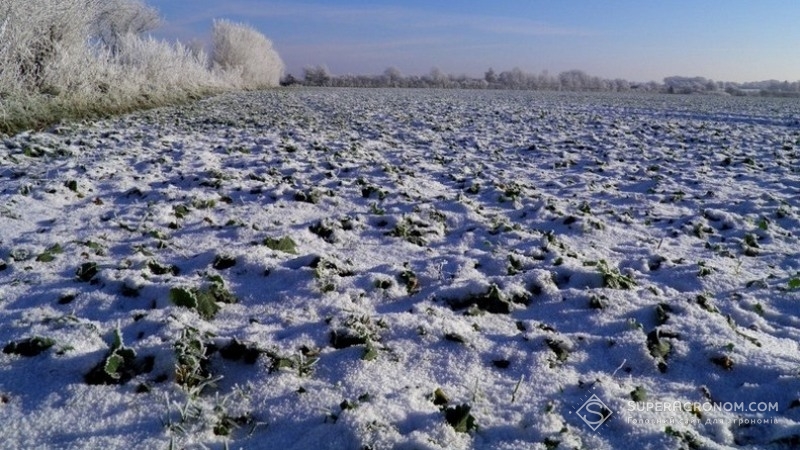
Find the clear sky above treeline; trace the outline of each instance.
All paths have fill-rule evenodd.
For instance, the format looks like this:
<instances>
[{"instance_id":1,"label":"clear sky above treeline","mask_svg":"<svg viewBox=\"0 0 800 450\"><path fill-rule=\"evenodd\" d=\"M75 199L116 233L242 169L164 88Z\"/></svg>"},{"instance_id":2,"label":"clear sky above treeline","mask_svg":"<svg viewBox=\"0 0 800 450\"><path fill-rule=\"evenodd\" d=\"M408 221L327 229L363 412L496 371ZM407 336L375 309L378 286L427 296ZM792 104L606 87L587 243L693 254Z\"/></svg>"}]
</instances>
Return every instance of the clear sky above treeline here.
<instances>
[{"instance_id":1,"label":"clear sky above treeline","mask_svg":"<svg viewBox=\"0 0 800 450\"><path fill-rule=\"evenodd\" d=\"M446 73L480 76L491 66L498 72L518 67L527 72L581 70L606 78L623 78L633 81L659 81L670 75L701 76L721 81L800 80L800 0L610 0L604 1L584 0L428 1L346 0L342 1L246 0L145 0L160 11L167 23L155 34L161 37L184 40L207 39L212 18L225 18L248 23L269 37L287 65L287 71L301 76L303 66L326 65L333 74L379 74L392 65L405 74L426 74L435 66Z\"/></svg>"}]
</instances>

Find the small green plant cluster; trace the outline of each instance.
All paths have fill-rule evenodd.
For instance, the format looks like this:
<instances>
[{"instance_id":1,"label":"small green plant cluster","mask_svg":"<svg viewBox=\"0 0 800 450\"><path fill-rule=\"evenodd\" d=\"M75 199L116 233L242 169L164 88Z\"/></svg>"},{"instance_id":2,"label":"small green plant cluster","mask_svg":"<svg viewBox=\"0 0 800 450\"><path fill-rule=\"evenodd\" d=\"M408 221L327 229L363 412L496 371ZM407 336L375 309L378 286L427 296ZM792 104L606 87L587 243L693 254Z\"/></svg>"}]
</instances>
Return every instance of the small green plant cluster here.
<instances>
[{"instance_id":1,"label":"small green plant cluster","mask_svg":"<svg viewBox=\"0 0 800 450\"><path fill-rule=\"evenodd\" d=\"M267 352L267 356L272 360L270 371L273 372L281 370L285 370L294 371L300 377L307 377L311 375L316 364L319 360L320 350L315 348L302 347L298 354L290 355L284 355L274 352Z\"/></svg>"},{"instance_id":2,"label":"small green plant cluster","mask_svg":"<svg viewBox=\"0 0 800 450\"><path fill-rule=\"evenodd\" d=\"M498 185L498 188L502 190L502 194L500 196L498 200L500 203L507 202L513 202L517 200L521 197L522 193L522 186L515 182L510 182L512 183Z\"/></svg>"},{"instance_id":3,"label":"small green plant cluster","mask_svg":"<svg viewBox=\"0 0 800 450\"><path fill-rule=\"evenodd\" d=\"M471 412L472 407L467 402L460 405L453 406L449 406L450 400L441 388L437 388L430 397L435 406L439 406L440 410L444 413L445 419L448 424L453 427L456 432L467 433L480 429L475 419Z\"/></svg>"},{"instance_id":4,"label":"small green plant cluster","mask_svg":"<svg viewBox=\"0 0 800 450\"><path fill-rule=\"evenodd\" d=\"M399 281L404 285L408 294L411 295L418 293L421 289L420 282L415 272L410 269L410 268L407 262L404 266L404 270L399 273L398 277Z\"/></svg>"},{"instance_id":5,"label":"small green plant cluster","mask_svg":"<svg viewBox=\"0 0 800 450\"><path fill-rule=\"evenodd\" d=\"M182 387L193 396L199 396L206 387L210 386L217 381L210 373L210 358L213 348L207 344L208 335L201 333L198 329L191 327L185 327L173 347L176 360L175 371L175 382Z\"/></svg>"},{"instance_id":6,"label":"small green plant cluster","mask_svg":"<svg viewBox=\"0 0 800 450\"><path fill-rule=\"evenodd\" d=\"M148 357L140 360L137 356L135 350L124 345L121 331L118 326L114 332L113 341L109 350L101 361L88 372L84 378L87 384L123 384L128 382L132 378L137 375L150 372L153 368L154 358Z\"/></svg>"},{"instance_id":7,"label":"small green plant cluster","mask_svg":"<svg viewBox=\"0 0 800 450\"><path fill-rule=\"evenodd\" d=\"M559 363L563 363L568 359L570 352L570 348L566 342L550 338L547 338L545 341L546 345L552 350L556 357L556 361Z\"/></svg>"},{"instance_id":8,"label":"small green plant cluster","mask_svg":"<svg viewBox=\"0 0 800 450\"><path fill-rule=\"evenodd\" d=\"M309 231L327 242L331 243L335 242L334 236L335 228L333 224L326 220L320 220L314 224L309 227Z\"/></svg>"},{"instance_id":9,"label":"small green plant cluster","mask_svg":"<svg viewBox=\"0 0 800 450\"><path fill-rule=\"evenodd\" d=\"M410 243L423 247L427 245L426 235L433 234L435 233L431 228L430 224L419 220L415 220L409 217L405 217L402 221L398 222L394 228L385 235L403 239Z\"/></svg>"},{"instance_id":10,"label":"small green plant cluster","mask_svg":"<svg viewBox=\"0 0 800 450\"><path fill-rule=\"evenodd\" d=\"M314 189L306 191L297 191L294 196L295 201L308 203L315 204L319 203L323 195L321 191Z\"/></svg>"},{"instance_id":11,"label":"small green plant cluster","mask_svg":"<svg viewBox=\"0 0 800 450\"><path fill-rule=\"evenodd\" d=\"M648 397L647 392L645 388L641 386L637 386L630 394L631 399L635 402L642 402L646 401Z\"/></svg>"},{"instance_id":12,"label":"small green plant cluster","mask_svg":"<svg viewBox=\"0 0 800 450\"><path fill-rule=\"evenodd\" d=\"M364 350L362 354L362 360L375 360L378 356L378 348L376 343L380 341L380 330L388 326L382 321L375 322L368 316L349 315L340 326L334 328L330 334L330 342L331 346L337 349L342 349L357 346L364 346Z\"/></svg>"},{"instance_id":13,"label":"small green plant cluster","mask_svg":"<svg viewBox=\"0 0 800 450\"><path fill-rule=\"evenodd\" d=\"M81 265L76 271L76 276L79 281L84 282L92 282L94 278L99 272L99 267L96 263L92 262L86 262Z\"/></svg>"},{"instance_id":14,"label":"small green plant cluster","mask_svg":"<svg viewBox=\"0 0 800 450\"><path fill-rule=\"evenodd\" d=\"M696 450L703 448L702 444L700 443L698 439L695 435L688 431L681 432L669 426L665 427L665 434L678 440L683 444L685 444L689 449Z\"/></svg>"},{"instance_id":15,"label":"small green plant cluster","mask_svg":"<svg viewBox=\"0 0 800 450\"><path fill-rule=\"evenodd\" d=\"M192 327L185 327L173 347L176 362L175 367L175 381L187 394L184 403L170 402L167 396L167 416L163 423L170 431L182 436L207 428L218 436L231 436L234 431L244 426L250 426L250 434L262 423L258 422L249 410L248 403L250 399L249 389L235 385L232 392L223 395L217 394L210 399L203 396L206 390L214 387L223 376L214 376L211 372L211 356L217 351L217 347L211 341L212 335ZM262 352L254 347L243 343L234 338L219 350L220 356L229 360L241 360L251 365ZM174 422L171 414L173 406L177 408L179 420ZM175 436L171 436L171 448L175 446Z\"/></svg>"},{"instance_id":16,"label":"small green plant cluster","mask_svg":"<svg viewBox=\"0 0 800 450\"><path fill-rule=\"evenodd\" d=\"M155 275L165 275L170 274L176 276L180 274L180 270L177 266L173 265L167 265L161 264L158 262L153 260L148 262L147 266L150 272Z\"/></svg>"},{"instance_id":17,"label":"small green plant cluster","mask_svg":"<svg viewBox=\"0 0 800 450\"><path fill-rule=\"evenodd\" d=\"M496 284L491 284L488 288L486 292L475 295L471 295L465 298L448 299L447 302L450 307L456 310L468 308L473 308L479 311L483 311L495 314L509 314L513 309L514 304L528 305L529 299L525 296L516 296L509 298L504 294Z\"/></svg>"},{"instance_id":18,"label":"small green plant cluster","mask_svg":"<svg viewBox=\"0 0 800 450\"><path fill-rule=\"evenodd\" d=\"M317 281L319 289L324 293L334 292L336 289L338 277L349 277L356 274L351 269L340 268L337 262L326 258L316 257L309 266L314 269L314 276Z\"/></svg>"},{"instance_id":19,"label":"small green plant cluster","mask_svg":"<svg viewBox=\"0 0 800 450\"><path fill-rule=\"evenodd\" d=\"M761 248L758 242L758 236L753 233L746 233L743 239L743 252L745 256L751 257L755 257L759 256L759 249Z\"/></svg>"},{"instance_id":20,"label":"small green plant cluster","mask_svg":"<svg viewBox=\"0 0 800 450\"><path fill-rule=\"evenodd\" d=\"M290 254L297 254L296 243L289 236L285 236L280 238L274 238L268 237L263 240L262 244L273 250L282 252Z\"/></svg>"},{"instance_id":21,"label":"small green plant cluster","mask_svg":"<svg viewBox=\"0 0 800 450\"><path fill-rule=\"evenodd\" d=\"M35 335L34 337L23 339L19 341L11 342L3 347L3 353L10 354L14 354L22 356L31 357L39 355L57 343L52 339Z\"/></svg>"},{"instance_id":22,"label":"small green plant cluster","mask_svg":"<svg viewBox=\"0 0 800 450\"><path fill-rule=\"evenodd\" d=\"M679 334L656 328L647 334L646 345L652 357L656 360L659 370L663 373L667 371L667 359L672 350L672 345L668 339L679 339Z\"/></svg>"},{"instance_id":23,"label":"small green plant cluster","mask_svg":"<svg viewBox=\"0 0 800 450\"><path fill-rule=\"evenodd\" d=\"M375 196L380 200L384 200L387 196L387 192L384 190L373 185L364 184L361 190L361 194L363 198L369 198L376 194Z\"/></svg>"},{"instance_id":24,"label":"small green plant cluster","mask_svg":"<svg viewBox=\"0 0 800 450\"><path fill-rule=\"evenodd\" d=\"M712 275L715 271L716 270L712 267L707 265L708 264L704 261L700 261L699 263L698 261L698 277L704 277Z\"/></svg>"},{"instance_id":25,"label":"small green plant cluster","mask_svg":"<svg viewBox=\"0 0 800 450\"><path fill-rule=\"evenodd\" d=\"M238 415L232 415L230 410L234 408L236 400L232 394L220 397L213 407L212 431L216 436L231 436L234 431L245 426L249 426L252 433L258 424L252 414L248 412Z\"/></svg>"},{"instance_id":26,"label":"small green plant cluster","mask_svg":"<svg viewBox=\"0 0 800 450\"><path fill-rule=\"evenodd\" d=\"M212 263L212 267L217 270L226 270L235 266L237 262L235 257L227 255L217 255Z\"/></svg>"},{"instance_id":27,"label":"small green plant cluster","mask_svg":"<svg viewBox=\"0 0 800 450\"><path fill-rule=\"evenodd\" d=\"M205 286L201 288L192 288L178 287L170 289L170 299L176 306L180 306L195 310L202 317L207 320L211 320L221 308L220 303L225 304L237 303L236 297L225 288L223 280L219 275L209 277L210 282Z\"/></svg>"},{"instance_id":28,"label":"small green plant cluster","mask_svg":"<svg viewBox=\"0 0 800 450\"><path fill-rule=\"evenodd\" d=\"M52 246L46 249L44 252L37 256L36 260L40 262L44 262L46 263L54 261L57 255L63 253L63 250L60 244L57 243Z\"/></svg>"},{"instance_id":29,"label":"small green plant cluster","mask_svg":"<svg viewBox=\"0 0 800 450\"><path fill-rule=\"evenodd\" d=\"M601 260L597 261L586 261L582 264L585 266L595 267L597 271L601 274L604 288L630 290L637 286L636 281L631 277L621 274L618 268L611 268L605 260Z\"/></svg>"}]
</instances>

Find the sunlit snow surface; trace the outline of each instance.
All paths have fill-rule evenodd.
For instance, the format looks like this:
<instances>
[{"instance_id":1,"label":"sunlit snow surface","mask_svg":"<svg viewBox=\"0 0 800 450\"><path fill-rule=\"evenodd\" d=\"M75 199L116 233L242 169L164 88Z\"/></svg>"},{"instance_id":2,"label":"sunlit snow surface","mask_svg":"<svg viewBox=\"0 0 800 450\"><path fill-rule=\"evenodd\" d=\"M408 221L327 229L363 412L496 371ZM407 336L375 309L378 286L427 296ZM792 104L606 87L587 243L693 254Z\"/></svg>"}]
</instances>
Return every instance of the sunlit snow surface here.
<instances>
[{"instance_id":1,"label":"sunlit snow surface","mask_svg":"<svg viewBox=\"0 0 800 450\"><path fill-rule=\"evenodd\" d=\"M546 94L517 92L297 89L230 95L83 126L73 125L4 139L0 153L0 346L38 335L56 343L36 357L0 352L0 448L169 448L266 448L557 448L711 448L789 448L800 443L800 108L795 100L674 96ZM253 365L210 352L210 375L224 378L193 400L175 380L175 342L187 326L209 333L205 341L221 349L235 338L261 353ZM154 359L151 369L120 385L87 385L83 377L106 356L118 326L125 346ZM170 288L201 288L216 274L238 299L208 320L170 301ZM655 410L658 402L754 404L756 411ZM581 420L583 402L594 394L613 414L595 430ZM469 404L477 428L463 434L447 423L443 409ZM271 249L263 241L287 237L296 242L296 254ZM222 417L243 419L227 438L213 432ZM332 334L360 336L365 343L334 349ZM94 261L99 271L91 282L80 281L75 270ZM654 403L647 411L630 411L633 398ZM213 268L217 256L236 259L233 267ZM438 388L450 399L446 406L433 403ZM778 406L759 413L758 403ZM178 272L152 270L154 263Z\"/></svg>"}]
</instances>

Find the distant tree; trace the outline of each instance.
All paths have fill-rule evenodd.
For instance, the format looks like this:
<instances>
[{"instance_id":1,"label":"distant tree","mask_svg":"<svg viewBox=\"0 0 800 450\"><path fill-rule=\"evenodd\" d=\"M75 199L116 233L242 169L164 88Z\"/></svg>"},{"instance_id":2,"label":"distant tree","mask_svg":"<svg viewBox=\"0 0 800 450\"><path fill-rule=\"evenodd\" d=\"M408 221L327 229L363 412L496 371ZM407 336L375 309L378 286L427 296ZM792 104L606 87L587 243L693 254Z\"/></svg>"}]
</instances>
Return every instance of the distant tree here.
<instances>
[{"instance_id":1,"label":"distant tree","mask_svg":"<svg viewBox=\"0 0 800 450\"><path fill-rule=\"evenodd\" d=\"M304 77L303 75L304 84L310 86L328 86L331 82L331 75L326 65L318 65L314 67L306 67L303 69Z\"/></svg>"},{"instance_id":2,"label":"distant tree","mask_svg":"<svg viewBox=\"0 0 800 450\"><path fill-rule=\"evenodd\" d=\"M625 92L630 90L631 88L630 82L624 79L615 79L610 82L609 89L616 92Z\"/></svg>"},{"instance_id":3,"label":"distant tree","mask_svg":"<svg viewBox=\"0 0 800 450\"><path fill-rule=\"evenodd\" d=\"M294 85L299 84L299 81L291 74L287 74L280 82L281 87L282 86L290 86Z\"/></svg>"},{"instance_id":4,"label":"distant tree","mask_svg":"<svg viewBox=\"0 0 800 450\"><path fill-rule=\"evenodd\" d=\"M498 80L497 75L491 66L485 73L484 76L484 80L491 85L492 84L497 83Z\"/></svg>"},{"instance_id":5,"label":"distant tree","mask_svg":"<svg viewBox=\"0 0 800 450\"><path fill-rule=\"evenodd\" d=\"M501 87L507 89L517 89L521 88L522 78L524 74L519 68L515 68L510 71L505 71L501 72L498 76L498 81Z\"/></svg>"},{"instance_id":6,"label":"distant tree","mask_svg":"<svg viewBox=\"0 0 800 450\"><path fill-rule=\"evenodd\" d=\"M546 70L544 70L536 77L535 86L536 89L554 90L558 89L558 80Z\"/></svg>"},{"instance_id":7,"label":"distant tree","mask_svg":"<svg viewBox=\"0 0 800 450\"><path fill-rule=\"evenodd\" d=\"M400 87L403 83L403 78L402 74L398 68L392 66L388 68L384 71L384 78L385 82L384 85L388 87Z\"/></svg>"},{"instance_id":8,"label":"distant tree","mask_svg":"<svg viewBox=\"0 0 800 450\"><path fill-rule=\"evenodd\" d=\"M447 87L447 76L437 67L433 67L430 72L428 76L428 82L430 87L441 88Z\"/></svg>"},{"instance_id":9,"label":"distant tree","mask_svg":"<svg viewBox=\"0 0 800 450\"><path fill-rule=\"evenodd\" d=\"M560 73L558 77L561 88L565 90L575 90L592 89L592 79L585 72L578 70L571 70Z\"/></svg>"},{"instance_id":10,"label":"distant tree","mask_svg":"<svg viewBox=\"0 0 800 450\"><path fill-rule=\"evenodd\" d=\"M664 79L664 85L667 92L675 94L688 94L708 91L709 89L714 87L713 83L714 82L703 77L672 76Z\"/></svg>"}]
</instances>

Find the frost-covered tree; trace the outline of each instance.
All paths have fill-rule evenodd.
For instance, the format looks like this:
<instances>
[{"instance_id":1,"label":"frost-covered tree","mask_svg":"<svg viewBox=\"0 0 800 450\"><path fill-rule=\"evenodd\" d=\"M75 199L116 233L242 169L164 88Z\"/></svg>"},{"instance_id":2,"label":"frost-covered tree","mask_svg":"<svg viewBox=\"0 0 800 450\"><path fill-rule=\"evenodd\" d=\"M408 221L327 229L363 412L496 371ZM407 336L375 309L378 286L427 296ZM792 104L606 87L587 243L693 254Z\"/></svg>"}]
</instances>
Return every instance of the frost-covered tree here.
<instances>
[{"instance_id":1,"label":"frost-covered tree","mask_svg":"<svg viewBox=\"0 0 800 450\"><path fill-rule=\"evenodd\" d=\"M526 86L526 82L527 76L520 68L516 67L510 71L505 71L500 74L498 78L503 87L509 89L524 89Z\"/></svg>"},{"instance_id":2,"label":"frost-covered tree","mask_svg":"<svg viewBox=\"0 0 800 450\"><path fill-rule=\"evenodd\" d=\"M673 76L664 79L664 84L668 93L687 94L707 91L715 86L714 82L703 77L695 77Z\"/></svg>"},{"instance_id":3,"label":"frost-covered tree","mask_svg":"<svg viewBox=\"0 0 800 450\"><path fill-rule=\"evenodd\" d=\"M383 84L390 87L398 87L402 85L403 81L403 77L401 71L393 66L388 68L384 71L384 75Z\"/></svg>"},{"instance_id":4,"label":"frost-covered tree","mask_svg":"<svg viewBox=\"0 0 800 450\"><path fill-rule=\"evenodd\" d=\"M425 78L426 81L430 87L439 88L443 88L447 87L448 83L448 77L441 69L437 67L433 67Z\"/></svg>"},{"instance_id":5,"label":"frost-covered tree","mask_svg":"<svg viewBox=\"0 0 800 450\"><path fill-rule=\"evenodd\" d=\"M494 68L490 68L485 72L484 76L484 80L491 85L492 84L497 83L498 80L497 75L493 69Z\"/></svg>"},{"instance_id":6,"label":"frost-covered tree","mask_svg":"<svg viewBox=\"0 0 800 450\"><path fill-rule=\"evenodd\" d=\"M284 70L284 65L280 57L273 47L271 42L262 34L250 26L225 20L216 20L213 25L212 36L212 61L215 69L231 74L235 74L240 77L243 88L254 89L267 87L278 86Z\"/></svg>"},{"instance_id":7,"label":"frost-covered tree","mask_svg":"<svg viewBox=\"0 0 800 450\"><path fill-rule=\"evenodd\" d=\"M78 58L85 44L97 6L94 0L3 0L0 4L0 79L9 84L16 84L18 88L34 90L46 90L54 88L51 78L57 75L51 69L66 53L79 51L73 57Z\"/></svg>"},{"instance_id":8,"label":"frost-covered tree","mask_svg":"<svg viewBox=\"0 0 800 450\"><path fill-rule=\"evenodd\" d=\"M98 39L113 52L118 52L120 38L128 34L138 35L156 29L161 23L161 18L155 9L138 0L105 0L98 12L94 24L94 31Z\"/></svg>"},{"instance_id":9,"label":"frost-covered tree","mask_svg":"<svg viewBox=\"0 0 800 450\"><path fill-rule=\"evenodd\" d=\"M579 90L587 88L590 86L590 77L585 72L578 70L573 70L560 73L558 77L562 89L567 90Z\"/></svg>"},{"instance_id":10,"label":"frost-covered tree","mask_svg":"<svg viewBox=\"0 0 800 450\"><path fill-rule=\"evenodd\" d=\"M314 67L308 66L303 69L303 76L304 84L310 86L329 86L331 82L332 77L328 68L324 65L318 65Z\"/></svg>"}]
</instances>

